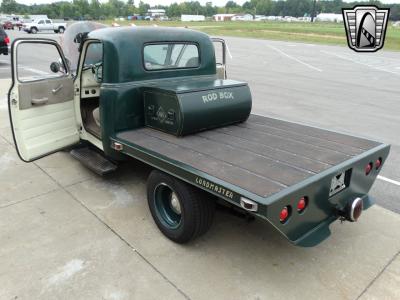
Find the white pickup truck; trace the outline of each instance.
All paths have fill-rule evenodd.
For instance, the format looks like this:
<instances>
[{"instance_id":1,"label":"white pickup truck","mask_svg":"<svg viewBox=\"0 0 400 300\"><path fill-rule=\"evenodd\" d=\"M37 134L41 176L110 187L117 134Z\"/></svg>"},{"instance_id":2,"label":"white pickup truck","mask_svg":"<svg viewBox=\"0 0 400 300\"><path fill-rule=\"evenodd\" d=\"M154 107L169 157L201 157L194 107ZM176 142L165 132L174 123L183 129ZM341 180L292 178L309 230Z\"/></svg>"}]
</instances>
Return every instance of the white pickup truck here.
<instances>
[{"instance_id":1,"label":"white pickup truck","mask_svg":"<svg viewBox=\"0 0 400 300\"><path fill-rule=\"evenodd\" d=\"M53 21L49 19L36 19L38 20L34 20L31 22L23 24L23 30L28 33L32 33L35 34L40 31L53 31L56 33L64 33L67 24L65 23L53 23Z\"/></svg>"}]
</instances>

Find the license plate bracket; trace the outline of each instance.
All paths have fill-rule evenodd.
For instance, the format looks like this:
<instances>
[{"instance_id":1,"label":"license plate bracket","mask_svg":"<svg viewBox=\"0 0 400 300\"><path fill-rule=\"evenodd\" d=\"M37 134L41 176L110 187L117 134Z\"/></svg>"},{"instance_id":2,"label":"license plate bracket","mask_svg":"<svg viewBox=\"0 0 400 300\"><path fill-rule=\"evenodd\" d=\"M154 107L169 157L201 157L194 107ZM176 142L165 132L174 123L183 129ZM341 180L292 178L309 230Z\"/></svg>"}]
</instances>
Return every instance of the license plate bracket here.
<instances>
[{"instance_id":1,"label":"license plate bracket","mask_svg":"<svg viewBox=\"0 0 400 300\"><path fill-rule=\"evenodd\" d=\"M331 184L329 192L329 197L331 197L342 191L348 187L350 182L351 170L350 168L349 170L342 172L341 172L334 176L331 180Z\"/></svg>"}]
</instances>

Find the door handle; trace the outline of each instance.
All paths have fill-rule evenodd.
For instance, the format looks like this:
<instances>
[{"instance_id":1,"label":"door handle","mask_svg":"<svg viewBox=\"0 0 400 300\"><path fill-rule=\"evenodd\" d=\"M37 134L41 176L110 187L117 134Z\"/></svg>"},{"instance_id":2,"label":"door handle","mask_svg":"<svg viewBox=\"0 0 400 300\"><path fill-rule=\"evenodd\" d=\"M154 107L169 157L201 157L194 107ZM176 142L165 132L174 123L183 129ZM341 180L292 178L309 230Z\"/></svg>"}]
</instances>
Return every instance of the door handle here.
<instances>
[{"instance_id":1,"label":"door handle","mask_svg":"<svg viewBox=\"0 0 400 300\"><path fill-rule=\"evenodd\" d=\"M52 93L55 94L59 92L63 87L62 83L61 85L60 85L56 88L52 89Z\"/></svg>"},{"instance_id":2,"label":"door handle","mask_svg":"<svg viewBox=\"0 0 400 300\"><path fill-rule=\"evenodd\" d=\"M48 102L48 98L46 97L42 97L44 98L33 98L31 101L32 105L42 105L47 103Z\"/></svg>"}]
</instances>

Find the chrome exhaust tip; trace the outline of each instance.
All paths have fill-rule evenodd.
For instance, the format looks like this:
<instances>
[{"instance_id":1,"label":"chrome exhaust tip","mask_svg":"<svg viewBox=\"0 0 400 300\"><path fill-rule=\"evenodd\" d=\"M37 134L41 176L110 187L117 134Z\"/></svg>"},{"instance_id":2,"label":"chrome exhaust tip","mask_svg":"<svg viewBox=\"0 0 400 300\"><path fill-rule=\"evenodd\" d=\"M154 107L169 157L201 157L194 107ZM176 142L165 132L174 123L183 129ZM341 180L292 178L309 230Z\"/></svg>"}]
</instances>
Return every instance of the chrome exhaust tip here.
<instances>
[{"instance_id":1,"label":"chrome exhaust tip","mask_svg":"<svg viewBox=\"0 0 400 300\"><path fill-rule=\"evenodd\" d=\"M358 197L351 201L350 200L344 209L345 210L339 211L339 215L345 219L351 222L356 222L359 218L361 215L363 211L363 199Z\"/></svg>"},{"instance_id":2,"label":"chrome exhaust tip","mask_svg":"<svg viewBox=\"0 0 400 300\"><path fill-rule=\"evenodd\" d=\"M361 215L363 210L363 200L360 198L355 198L350 204L350 214L349 212L350 221L355 222L356 222Z\"/></svg>"}]
</instances>

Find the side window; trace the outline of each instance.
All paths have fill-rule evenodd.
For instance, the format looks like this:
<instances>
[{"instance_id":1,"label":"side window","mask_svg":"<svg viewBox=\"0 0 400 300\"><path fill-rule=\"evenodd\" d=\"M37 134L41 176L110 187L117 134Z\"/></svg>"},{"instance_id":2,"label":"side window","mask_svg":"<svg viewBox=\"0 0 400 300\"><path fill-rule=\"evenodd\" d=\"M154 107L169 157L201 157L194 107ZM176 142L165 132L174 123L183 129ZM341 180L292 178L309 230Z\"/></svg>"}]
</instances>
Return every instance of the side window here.
<instances>
[{"instance_id":1,"label":"side window","mask_svg":"<svg viewBox=\"0 0 400 300\"><path fill-rule=\"evenodd\" d=\"M92 71L96 81L101 84L103 77L103 63L102 65L103 57L103 48L101 43L95 42L91 42L86 49L85 58L83 64L83 70L93 69L92 70Z\"/></svg>"},{"instance_id":2,"label":"side window","mask_svg":"<svg viewBox=\"0 0 400 300\"><path fill-rule=\"evenodd\" d=\"M100 64L102 63L103 55L103 51L102 44L100 43L90 43L86 51L86 53L84 63L84 67L90 67L94 65Z\"/></svg>"},{"instance_id":3,"label":"side window","mask_svg":"<svg viewBox=\"0 0 400 300\"><path fill-rule=\"evenodd\" d=\"M46 20L46 24L51 24L51 21L50 20Z\"/></svg>"},{"instance_id":4,"label":"side window","mask_svg":"<svg viewBox=\"0 0 400 300\"><path fill-rule=\"evenodd\" d=\"M37 23L40 24L44 24L44 22L45 21L41 20Z\"/></svg>"},{"instance_id":5,"label":"side window","mask_svg":"<svg viewBox=\"0 0 400 300\"><path fill-rule=\"evenodd\" d=\"M64 63L57 47L53 44L27 42L27 43L21 42L17 47L16 59L17 77L19 81L24 82L42 79L66 76L64 72L65 68ZM32 59L32 53L46 53L46 54L37 59Z\"/></svg>"},{"instance_id":6,"label":"side window","mask_svg":"<svg viewBox=\"0 0 400 300\"><path fill-rule=\"evenodd\" d=\"M199 51L197 45L193 44L185 43L169 43L167 44L155 44L145 45L143 53L144 57L144 66L146 70L160 70L165 69L188 68L194 68L200 66L199 55Z\"/></svg>"}]
</instances>

